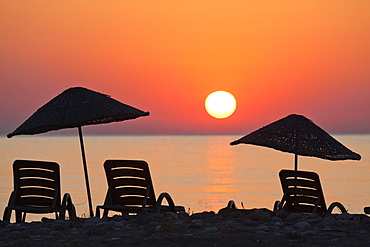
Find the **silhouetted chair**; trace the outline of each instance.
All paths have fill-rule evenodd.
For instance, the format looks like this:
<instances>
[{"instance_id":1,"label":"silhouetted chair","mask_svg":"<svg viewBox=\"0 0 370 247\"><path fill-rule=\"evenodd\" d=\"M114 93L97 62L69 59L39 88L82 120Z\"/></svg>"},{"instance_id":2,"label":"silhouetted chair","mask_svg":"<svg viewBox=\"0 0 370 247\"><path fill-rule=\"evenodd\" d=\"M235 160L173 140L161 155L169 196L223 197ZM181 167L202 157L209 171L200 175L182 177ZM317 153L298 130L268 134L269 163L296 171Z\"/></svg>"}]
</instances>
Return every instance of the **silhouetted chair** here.
<instances>
[{"instance_id":1,"label":"silhouetted chair","mask_svg":"<svg viewBox=\"0 0 370 247\"><path fill-rule=\"evenodd\" d=\"M175 206L174 202L169 194L164 192L160 194L157 200L156 199L150 173L147 162L138 160L105 160L104 167L108 185L108 189L104 203L104 205L97 206L96 211L96 216L100 218L100 210L104 209L103 217L107 217L109 211L114 211L123 213L134 214L140 213L144 210L157 213L161 211L184 212L185 210L183 206ZM163 198L167 200L169 206L162 205Z\"/></svg>"},{"instance_id":2,"label":"silhouetted chair","mask_svg":"<svg viewBox=\"0 0 370 247\"><path fill-rule=\"evenodd\" d=\"M40 214L55 213L57 219L65 219L66 210L68 210L69 219L76 218L75 208L72 202L71 196L67 193L65 193L61 204L60 173L59 166L57 163L53 162L26 160L16 160L13 164L13 171L14 191L12 191L8 204L4 211L3 220L6 221L10 221L12 210L15 210L17 223L25 221L27 213Z\"/></svg>"},{"instance_id":3,"label":"silhouetted chair","mask_svg":"<svg viewBox=\"0 0 370 247\"><path fill-rule=\"evenodd\" d=\"M333 202L327 209L323 192L318 174L314 172L303 171L285 170L280 170L279 175L283 192L283 196L281 202L276 200L274 207L274 211L279 209L283 209L288 212L318 213L319 214L330 214L335 207L338 207L341 211L343 213L347 212L343 205L338 202Z\"/></svg>"}]
</instances>

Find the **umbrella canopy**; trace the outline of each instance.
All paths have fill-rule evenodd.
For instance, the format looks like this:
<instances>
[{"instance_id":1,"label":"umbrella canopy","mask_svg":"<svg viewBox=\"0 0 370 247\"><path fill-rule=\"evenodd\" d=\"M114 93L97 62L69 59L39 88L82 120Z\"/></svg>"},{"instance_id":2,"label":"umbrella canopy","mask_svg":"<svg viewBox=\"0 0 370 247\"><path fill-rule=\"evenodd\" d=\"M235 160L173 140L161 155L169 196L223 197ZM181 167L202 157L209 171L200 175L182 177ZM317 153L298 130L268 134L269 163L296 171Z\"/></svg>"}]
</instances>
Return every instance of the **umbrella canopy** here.
<instances>
[{"instance_id":1,"label":"umbrella canopy","mask_svg":"<svg viewBox=\"0 0 370 247\"><path fill-rule=\"evenodd\" d=\"M349 159L354 160L360 160L361 156L346 147L310 120L301 115L292 114L257 130L237 140L230 143L230 145L236 145L241 143L250 144L272 148L278 150L295 154L296 160L295 168L297 171L297 155L316 157L329 160L345 160Z\"/></svg>"},{"instance_id":2,"label":"umbrella canopy","mask_svg":"<svg viewBox=\"0 0 370 247\"><path fill-rule=\"evenodd\" d=\"M51 100L39 109L13 132L8 134L7 137L10 138L16 135L30 135L48 132L55 130L78 127L79 132L80 142L85 176L86 186L89 204L90 216L93 217L92 205L85 154L81 126L107 123L127 120L149 115L149 112L145 112L120 102L107 95L81 87L74 87L66 90Z\"/></svg>"},{"instance_id":3,"label":"umbrella canopy","mask_svg":"<svg viewBox=\"0 0 370 247\"><path fill-rule=\"evenodd\" d=\"M30 135L48 132L48 131L78 127L86 125L90 125L121 121L125 120L134 119L143 116L148 116L150 112L145 112L120 102L107 95L81 87L74 87L66 90L57 96L40 108L13 132L7 135L8 139L16 135Z\"/></svg>"}]
</instances>

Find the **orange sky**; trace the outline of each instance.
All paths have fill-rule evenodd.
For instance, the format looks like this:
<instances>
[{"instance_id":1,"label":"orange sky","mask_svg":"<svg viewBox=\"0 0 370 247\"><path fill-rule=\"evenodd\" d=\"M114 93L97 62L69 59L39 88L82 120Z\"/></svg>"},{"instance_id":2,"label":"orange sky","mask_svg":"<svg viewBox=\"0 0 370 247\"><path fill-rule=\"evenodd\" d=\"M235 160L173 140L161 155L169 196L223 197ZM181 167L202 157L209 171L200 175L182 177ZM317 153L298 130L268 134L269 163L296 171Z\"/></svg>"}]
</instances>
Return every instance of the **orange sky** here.
<instances>
[{"instance_id":1,"label":"orange sky","mask_svg":"<svg viewBox=\"0 0 370 247\"><path fill-rule=\"evenodd\" d=\"M116 99L150 113L149 117L124 122L85 128L87 133L184 134L190 133L211 134L245 134L292 113L305 115L330 133L370 133L370 1L364 0L350 1L335 0L285 1L208 0L128 1L96 1L92 0L50 1L45 0L13 1L0 0L0 117L0 134L10 133L41 106L68 87L81 86L110 95ZM220 120L209 116L204 109L204 101L207 95L215 90L225 90L234 94L238 103L237 110L231 117Z\"/></svg>"}]
</instances>

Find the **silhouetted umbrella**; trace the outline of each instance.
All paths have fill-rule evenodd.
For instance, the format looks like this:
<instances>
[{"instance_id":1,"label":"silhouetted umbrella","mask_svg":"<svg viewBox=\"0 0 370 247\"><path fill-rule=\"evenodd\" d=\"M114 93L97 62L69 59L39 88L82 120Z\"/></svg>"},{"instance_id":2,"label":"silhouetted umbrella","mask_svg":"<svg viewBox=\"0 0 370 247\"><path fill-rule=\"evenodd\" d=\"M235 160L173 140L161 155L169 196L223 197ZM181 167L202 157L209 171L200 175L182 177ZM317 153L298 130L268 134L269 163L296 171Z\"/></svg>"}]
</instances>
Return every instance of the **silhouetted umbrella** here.
<instances>
[{"instance_id":1,"label":"silhouetted umbrella","mask_svg":"<svg viewBox=\"0 0 370 247\"><path fill-rule=\"evenodd\" d=\"M92 204L86 161L81 126L107 123L127 120L149 115L149 112L145 112L120 102L107 95L84 88L80 87L74 87L66 90L54 98L39 109L13 132L7 135L8 139L16 135L30 135L48 132L49 131L77 127L79 132L80 141L84 170L86 186L90 212L90 216L93 217Z\"/></svg>"},{"instance_id":2,"label":"silhouetted umbrella","mask_svg":"<svg viewBox=\"0 0 370 247\"><path fill-rule=\"evenodd\" d=\"M250 144L272 148L278 150L295 154L295 170L297 170L298 164L298 155L316 157L329 160L345 160L349 159L354 160L360 160L361 156L358 154L353 152L346 147L310 120L301 115L292 114L257 130L237 140L230 143L230 145L234 145L242 143L246 144Z\"/></svg>"}]
</instances>

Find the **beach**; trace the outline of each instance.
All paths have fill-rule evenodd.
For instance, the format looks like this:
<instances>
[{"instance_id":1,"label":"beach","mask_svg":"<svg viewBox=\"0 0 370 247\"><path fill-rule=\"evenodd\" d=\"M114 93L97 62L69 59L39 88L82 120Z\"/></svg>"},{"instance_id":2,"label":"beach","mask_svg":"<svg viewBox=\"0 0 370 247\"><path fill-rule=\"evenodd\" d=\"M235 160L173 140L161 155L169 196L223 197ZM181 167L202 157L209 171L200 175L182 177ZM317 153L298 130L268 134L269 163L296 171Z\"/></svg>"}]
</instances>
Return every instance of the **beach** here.
<instances>
[{"instance_id":1,"label":"beach","mask_svg":"<svg viewBox=\"0 0 370 247\"><path fill-rule=\"evenodd\" d=\"M363 214L333 214L325 217L315 214L288 213L284 211L272 212L267 209L261 209L241 210L226 208L216 213L211 211L193 214L164 212L159 214L144 213L136 216L118 215L104 219L94 218L82 218L72 221L63 221L45 218L40 221L19 224L0 222L0 246L7 246L303 246L370 246L370 218Z\"/></svg>"},{"instance_id":2,"label":"beach","mask_svg":"<svg viewBox=\"0 0 370 247\"><path fill-rule=\"evenodd\" d=\"M2 210L6 207L12 188L12 164L15 159L31 159L57 161L61 168L62 193L69 192L77 209L78 220L70 221L55 220L52 215L27 215L26 223L14 224L14 212L10 223L0 222L0 246L7 246L180 246L363 246L370 245L370 221L368 216L363 213L363 208L370 205L369 183L370 165L368 157L364 155L361 161L343 161L335 162L309 157L299 157L299 169L317 172L320 176L326 202L340 201L346 208L349 214L340 214L335 210L332 215L327 217L316 215L279 213L271 211L274 202L281 199L282 193L278 173L282 169L293 169L293 155L266 148L251 146L230 147L229 142L237 138L237 135L211 136L178 136L168 135L166 136L86 136L85 140L94 207L103 203L107 188L104 172L102 165L105 160L111 158L139 159L148 161L151 172L156 195L164 191L170 193L176 204L184 206L188 214L179 214L165 213L156 215L148 214L133 216L117 216L112 212L107 219L87 218L88 212L78 140L75 136L58 136L18 137L13 140L0 139L3 145L0 170L2 189L0 193ZM361 154L366 154L369 147L370 135L337 135L336 138ZM224 210L229 200L234 200L238 208L256 209L258 210Z\"/></svg>"}]
</instances>

